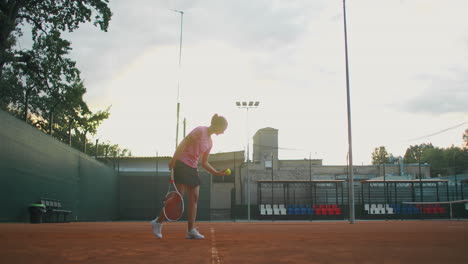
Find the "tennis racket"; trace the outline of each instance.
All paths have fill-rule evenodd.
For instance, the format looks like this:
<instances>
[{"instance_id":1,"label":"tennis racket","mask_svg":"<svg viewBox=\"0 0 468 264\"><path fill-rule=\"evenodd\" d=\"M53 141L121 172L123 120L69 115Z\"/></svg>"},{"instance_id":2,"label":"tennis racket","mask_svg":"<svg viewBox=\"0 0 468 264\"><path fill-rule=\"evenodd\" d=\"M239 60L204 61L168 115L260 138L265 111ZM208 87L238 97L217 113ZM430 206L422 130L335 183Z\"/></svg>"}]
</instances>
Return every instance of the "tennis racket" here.
<instances>
[{"instance_id":1,"label":"tennis racket","mask_svg":"<svg viewBox=\"0 0 468 264\"><path fill-rule=\"evenodd\" d=\"M172 168L170 176L170 181L168 191L164 200L164 204L163 211L165 216L168 221L177 221L182 215L184 211L184 207L183 198L179 191L178 191L174 181L173 170Z\"/></svg>"}]
</instances>

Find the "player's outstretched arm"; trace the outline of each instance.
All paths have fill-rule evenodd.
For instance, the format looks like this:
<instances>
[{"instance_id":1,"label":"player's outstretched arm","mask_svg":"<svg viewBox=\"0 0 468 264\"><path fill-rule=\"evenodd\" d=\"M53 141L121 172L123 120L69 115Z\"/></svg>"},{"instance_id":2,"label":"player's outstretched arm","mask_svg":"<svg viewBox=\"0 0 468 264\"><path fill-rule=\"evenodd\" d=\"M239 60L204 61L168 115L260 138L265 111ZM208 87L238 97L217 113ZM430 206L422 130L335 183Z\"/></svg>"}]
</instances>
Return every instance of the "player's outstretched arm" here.
<instances>
[{"instance_id":1,"label":"player's outstretched arm","mask_svg":"<svg viewBox=\"0 0 468 264\"><path fill-rule=\"evenodd\" d=\"M209 152L203 153L201 163L202 167L212 174L216 176L224 176L228 175L226 172L226 170L220 171L217 170L213 168L211 164L208 162Z\"/></svg>"}]
</instances>

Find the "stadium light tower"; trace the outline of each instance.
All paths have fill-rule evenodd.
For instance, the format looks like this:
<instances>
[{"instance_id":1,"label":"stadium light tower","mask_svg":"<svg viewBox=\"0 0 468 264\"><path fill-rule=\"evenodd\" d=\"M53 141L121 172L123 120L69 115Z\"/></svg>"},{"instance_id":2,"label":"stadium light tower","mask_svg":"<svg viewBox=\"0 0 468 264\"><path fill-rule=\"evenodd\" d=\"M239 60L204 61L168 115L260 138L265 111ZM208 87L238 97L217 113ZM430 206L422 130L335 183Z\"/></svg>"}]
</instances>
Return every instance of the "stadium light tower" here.
<instances>
[{"instance_id":1,"label":"stadium light tower","mask_svg":"<svg viewBox=\"0 0 468 264\"><path fill-rule=\"evenodd\" d=\"M183 18L184 12L179 10L170 10L180 14L180 34L179 53L179 73L177 89L177 108L176 127L176 138L175 147L176 149L178 145L179 127L180 105L180 101L179 99L180 93L180 89L181 69L181 61L182 41L182 36L183 22Z\"/></svg>"},{"instance_id":2,"label":"stadium light tower","mask_svg":"<svg viewBox=\"0 0 468 264\"><path fill-rule=\"evenodd\" d=\"M349 73L348 49L347 40L347 36L346 13L346 2L347 1L343 0L343 15L344 23L345 53L346 75L347 104L348 129L348 142L349 146L348 153L349 170L348 181L348 193L349 215L349 220L351 224L355 224L355 219L354 196L354 180L353 173L352 144L351 121L351 115L350 96Z\"/></svg>"},{"instance_id":3,"label":"stadium light tower","mask_svg":"<svg viewBox=\"0 0 468 264\"><path fill-rule=\"evenodd\" d=\"M258 108L261 102L257 101L245 101L239 102L239 101L235 103L237 107L240 108L246 109L246 135L247 141L246 152L247 172L246 170L247 178L247 207L248 213L247 211L248 219L249 223L251 218L250 211L251 198L250 189L250 183L249 164L248 166L250 153L249 152L249 138L248 119L248 115L249 109Z\"/></svg>"}]
</instances>

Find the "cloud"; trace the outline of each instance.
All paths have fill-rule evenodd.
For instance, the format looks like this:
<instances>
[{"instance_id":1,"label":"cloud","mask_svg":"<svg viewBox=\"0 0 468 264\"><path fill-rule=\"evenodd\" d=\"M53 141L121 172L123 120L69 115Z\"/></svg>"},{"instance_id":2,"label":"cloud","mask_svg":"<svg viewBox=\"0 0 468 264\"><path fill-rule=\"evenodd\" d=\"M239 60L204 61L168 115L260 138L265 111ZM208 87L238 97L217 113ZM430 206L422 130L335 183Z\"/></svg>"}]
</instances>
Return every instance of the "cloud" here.
<instances>
[{"instance_id":1,"label":"cloud","mask_svg":"<svg viewBox=\"0 0 468 264\"><path fill-rule=\"evenodd\" d=\"M103 124L101 133L113 141L131 148L135 155L152 155L156 147L160 153L170 154L174 146L175 119L180 25L180 15L169 9L184 10L181 92L181 117L187 117L188 128L207 123L214 112L226 115L230 123L229 131L217 140L213 151L241 150L246 140L246 113L233 105L236 100L260 100L261 106L249 114L250 134L263 127L273 127L280 130L280 147L290 149L300 149L304 152L281 150L281 157L297 158L318 152L318 158L323 158L327 164L342 163L346 160L347 144L345 76L342 1L316 0L289 1L277 0L195 0L163 1L141 0L137 1L110 1L114 15L107 34L90 25L83 26L71 35L73 53L88 88L89 105L112 105L112 117ZM427 126L444 128L461 121L449 118L445 113L467 113L468 67L466 62L468 25L465 21L466 0L429 1L425 0L393 1L347 0L351 93L356 162L368 160L373 148L395 138L400 140L427 134L431 131ZM453 137L443 134L439 144L450 144ZM405 147L395 144L390 147L404 151Z\"/></svg>"},{"instance_id":2,"label":"cloud","mask_svg":"<svg viewBox=\"0 0 468 264\"><path fill-rule=\"evenodd\" d=\"M312 1L294 1L294 3L282 1L272 1L268 0L254 1L245 0L231 1L213 1L203 1L203 5L193 5L185 9L186 13L183 19L186 19L187 37L195 41L200 41L212 39L223 39L227 42L232 43L243 48L258 49L262 50L267 49L276 49L296 40L299 36L305 32L310 19L320 13L320 10L323 9L324 3L309 3Z\"/></svg>"},{"instance_id":3,"label":"cloud","mask_svg":"<svg viewBox=\"0 0 468 264\"><path fill-rule=\"evenodd\" d=\"M308 24L326 7L325 2L313 3L309 1L297 1L293 3L267 0L257 1L242 0L238 1L159 1L141 0L137 2L129 1L110 2L110 6L113 13L108 32L103 32L89 24L84 24L77 31L64 36L71 40L73 49L71 57L75 59L85 81L85 86L93 88L88 90L88 96L100 99L107 94L101 89L94 89L94 87L105 86L105 82L112 79L130 63L150 49L155 47L172 45L174 49L174 60L177 60L180 31L180 15L170 9L184 10L183 25L183 45L182 54L184 63L185 50L195 45L199 46L206 42L223 42L253 56L252 63L256 64L256 68L261 69L266 72L275 70L277 62L272 58L280 58L285 62L292 53L292 48L296 42L307 30Z\"/></svg>"},{"instance_id":4,"label":"cloud","mask_svg":"<svg viewBox=\"0 0 468 264\"><path fill-rule=\"evenodd\" d=\"M444 76L428 75L420 76L421 80L430 82L429 87L422 93L412 98L403 104L403 109L409 112L428 114L435 114L437 115L442 114L455 113L468 114L468 71L466 72L459 72L451 78Z\"/></svg>"}]
</instances>

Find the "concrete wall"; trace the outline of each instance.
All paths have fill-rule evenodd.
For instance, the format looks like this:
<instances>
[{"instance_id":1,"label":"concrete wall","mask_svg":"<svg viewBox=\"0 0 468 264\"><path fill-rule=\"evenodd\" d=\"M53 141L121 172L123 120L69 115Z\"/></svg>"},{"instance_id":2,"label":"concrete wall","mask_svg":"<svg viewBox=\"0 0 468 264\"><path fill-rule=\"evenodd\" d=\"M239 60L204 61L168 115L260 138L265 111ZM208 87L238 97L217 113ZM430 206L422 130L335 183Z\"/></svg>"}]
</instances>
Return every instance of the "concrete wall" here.
<instances>
[{"instance_id":1,"label":"concrete wall","mask_svg":"<svg viewBox=\"0 0 468 264\"><path fill-rule=\"evenodd\" d=\"M211 208L214 209L227 209L231 208L231 191L235 184L231 183L214 183L213 185L212 183L212 187L211 194L212 192L211 203Z\"/></svg>"}]
</instances>

